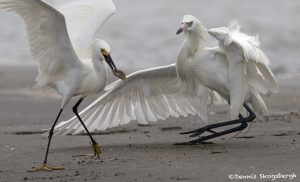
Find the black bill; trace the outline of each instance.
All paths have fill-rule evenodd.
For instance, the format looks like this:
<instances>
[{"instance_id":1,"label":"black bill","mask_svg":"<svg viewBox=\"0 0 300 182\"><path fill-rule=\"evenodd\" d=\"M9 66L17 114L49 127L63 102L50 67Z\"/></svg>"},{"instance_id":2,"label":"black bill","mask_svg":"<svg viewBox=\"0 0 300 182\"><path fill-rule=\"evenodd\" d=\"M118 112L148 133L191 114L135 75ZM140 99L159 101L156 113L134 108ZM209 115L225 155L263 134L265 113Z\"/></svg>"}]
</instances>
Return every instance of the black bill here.
<instances>
[{"instance_id":1,"label":"black bill","mask_svg":"<svg viewBox=\"0 0 300 182\"><path fill-rule=\"evenodd\" d=\"M104 56L105 60L112 70L113 72L117 72L117 69L110 55L106 55Z\"/></svg>"},{"instance_id":2,"label":"black bill","mask_svg":"<svg viewBox=\"0 0 300 182\"><path fill-rule=\"evenodd\" d=\"M122 71L117 69L110 55L104 55L105 60L112 70L113 74L119 78L123 80L127 79L126 78L126 74Z\"/></svg>"},{"instance_id":3,"label":"black bill","mask_svg":"<svg viewBox=\"0 0 300 182\"><path fill-rule=\"evenodd\" d=\"M177 30L176 35L177 35L185 31L193 25L193 22L185 22L187 23L182 23L181 27Z\"/></svg>"}]
</instances>

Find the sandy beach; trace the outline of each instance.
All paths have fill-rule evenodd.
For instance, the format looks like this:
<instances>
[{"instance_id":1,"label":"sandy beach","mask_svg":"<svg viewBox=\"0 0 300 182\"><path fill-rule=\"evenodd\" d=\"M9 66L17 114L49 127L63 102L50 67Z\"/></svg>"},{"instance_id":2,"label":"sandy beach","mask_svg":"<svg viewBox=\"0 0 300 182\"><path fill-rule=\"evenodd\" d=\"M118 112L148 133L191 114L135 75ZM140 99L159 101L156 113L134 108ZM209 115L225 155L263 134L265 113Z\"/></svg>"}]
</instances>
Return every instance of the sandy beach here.
<instances>
[{"instance_id":1,"label":"sandy beach","mask_svg":"<svg viewBox=\"0 0 300 182\"><path fill-rule=\"evenodd\" d=\"M185 136L179 135L179 133L204 126L206 124L197 122L198 118L193 116L170 119L153 123L148 126L139 126L136 122L110 130L94 134L103 151L100 159L90 156L93 152L88 136L55 136L51 148L49 164L64 167L64 171L31 173L27 171L41 164L45 154L47 138L42 137L43 129L51 127L60 106L60 97L54 90L33 88L38 70L33 66L27 43L25 30L21 20L15 16L1 11L0 16L0 159L0 182L28 181L35 182L52 181L56 182L81 181L130 182L178 181L197 182L296 182L300 181L300 85L299 80L300 62L299 58L300 46L300 2L296 0L285 2L281 0L247 1L231 0L225 1L183 0L114 0L118 10L99 32L99 36L108 41L113 48L112 55L117 65L128 73L141 69L174 63L175 57L182 38L174 35L184 14L192 14L198 17L208 28L224 26L232 19L237 19L243 27L243 31L253 34L259 33L263 49L272 62L271 67L280 81L280 93L264 97L270 112L269 116L257 118L249 130L244 131L235 137L231 135L212 140L213 144L192 146L173 146L177 142L184 142L190 140ZM215 106L210 110L209 123L229 120L228 106ZM60 119L65 120L73 116L71 107L76 101L71 101ZM84 108L100 95L86 99L80 108Z\"/></svg>"},{"instance_id":2,"label":"sandy beach","mask_svg":"<svg viewBox=\"0 0 300 182\"><path fill-rule=\"evenodd\" d=\"M219 139L213 140L214 144L193 146L172 146L177 142L188 141L186 137L177 133L197 128L204 125L204 123L197 123L197 117L179 118L173 118L146 126L139 126L135 123L107 131L95 134L96 140L102 145L103 153L100 159L84 155L93 153L87 136L55 136L49 159L50 164L62 166L67 170L53 172L31 173L25 172L41 163L44 155L47 138L41 137L42 129L47 128L51 125L58 109L60 101L60 97L50 90L33 89L32 87L35 69L30 67L8 67L0 69L1 80L0 105L1 118L0 141L1 145L0 152L0 181L56 181L60 182L69 181L198 181L216 182L220 181L273 181L269 179L259 179L259 174L296 174L297 178L290 180L278 179L274 181L298 181L300 169L299 163L300 117L300 90L299 85L292 85L288 79L280 81L283 88L279 94L266 97L267 104L270 109L270 117L256 119L249 131L245 131L234 138L230 139L234 135L229 135ZM228 107L220 106L211 109L210 118L210 123L228 119ZM237 175L257 175L257 179L239 180L228 179L230 174ZM72 115L70 106L64 113L62 119L67 119ZM95 99L91 98L82 104L82 108Z\"/></svg>"}]
</instances>

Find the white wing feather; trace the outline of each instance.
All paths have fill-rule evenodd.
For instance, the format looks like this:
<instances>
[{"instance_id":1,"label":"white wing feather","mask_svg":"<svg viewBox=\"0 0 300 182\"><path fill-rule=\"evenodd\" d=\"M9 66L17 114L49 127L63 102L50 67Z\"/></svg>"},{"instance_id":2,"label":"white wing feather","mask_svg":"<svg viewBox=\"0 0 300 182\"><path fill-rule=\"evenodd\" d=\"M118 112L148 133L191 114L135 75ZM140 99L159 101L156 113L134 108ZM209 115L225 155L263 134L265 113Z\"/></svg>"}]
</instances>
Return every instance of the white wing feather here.
<instances>
[{"instance_id":1,"label":"white wing feather","mask_svg":"<svg viewBox=\"0 0 300 182\"><path fill-rule=\"evenodd\" d=\"M79 60L74 50L70 41L65 22L64 16L56 9L45 2L38 0L0 0L0 8L10 12L13 12L17 14L24 20L26 27L30 48L34 60L37 61L39 68L39 74L37 78L38 84L40 86L50 84L60 77L63 76L64 70L68 69L79 63Z\"/></svg>"},{"instance_id":2,"label":"white wing feather","mask_svg":"<svg viewBox=\"0 0 300 182\"><path fill-rule=\"evenodd\" d=\"M263 93L264 94L270 91L276 93L277 93L279 88L278 83L274 75L268 66L270 62L263 52L260 48L260 43L257 36L249 36L241 32L240 31L240 25L236 21L232 21L229 25L227 29L225 27L212 29L211 28L212 32L217 32L214 37L218 39L220 45L223 49L226 55L229 66L229 76L230 94L231 114L232 118L236 118L240 112L245 101L247 95L246 90L251 90L250 96L252 99L252 103L260 113L265 114L267 113L267 108L259 93Z\"/></svg>"},{"instance_id":3,"label":"white wing feather","mask_svg":"<svg viewBox=\"0 0 300 182\"><path fill-rule=\"evenodd\" d=\"M246 73L245 68L245 64L242 60L242 54L241 49L236 49L235 45L231 44L224 48L228 62L229 62L228 67L229 65L229 84L230 100L231 114L231 118L233 119L237 118L242 108L245 101L246 93L246 84L245 77Z\"/></svg>"},{"instance_id":4,"label":"white wing feather","mask_svg":"<svg viewBox=\"0 0 300 182\"><path fill-rule=\"evenodd\" d=\"M230 44L235 45L235 49L242 49L242 57L241 61L244 61L246 64L246 71L247 81L261 93L265 94L269 91L274 92L272 93L277 93L279 89L278 83L274 75L268 66L271 63L264 53L260 48L261 43L259 41L257 36L250 36L244 33L240 32L240 26L237 21L232 21L229 25L229 32L227 36L225 42L225 47Z\"/></svg>"},{"instance_id":5,"label":"white wing feather","mask_svg":"<svg viewBox=\"0 0 300 182\"><path fill-rule=\"evenodd\" d=\"M87 127L91 131L100 130L104 130L129 123L131 121L136 120L140 123L144 124L148 124L148 121L152 121L163 120L171 116L175 117L191 115L199 115L203 120L207 120L207 106L209 102L208 92L206 88L199 88L198 93L192 94L183 93L176 79L177 75L175 64L167 66L141 71L129 75L125 81L120 80L113 83L106 88L106 92L98 99L81 112L80 114ZM77 134L85 131L84 130L76 117L60 123L55 130L56 134Z\"/></svg>"},{"instance_id":6,"label":"white wing feather","mask_svg":"<svg viewBox=\"0 0 300 182\"><path fill-rule=\"evenodd\" d=\"M90 59L92 52L92 47L96 34L100 28L106 21L110 17L115 13L116 8L112 0L51 0L52 4L56 7L63 13L66 18L66 21L70 37L74 48L79 57L83 59L87 58Z\"/></svg>"}]
</instances>

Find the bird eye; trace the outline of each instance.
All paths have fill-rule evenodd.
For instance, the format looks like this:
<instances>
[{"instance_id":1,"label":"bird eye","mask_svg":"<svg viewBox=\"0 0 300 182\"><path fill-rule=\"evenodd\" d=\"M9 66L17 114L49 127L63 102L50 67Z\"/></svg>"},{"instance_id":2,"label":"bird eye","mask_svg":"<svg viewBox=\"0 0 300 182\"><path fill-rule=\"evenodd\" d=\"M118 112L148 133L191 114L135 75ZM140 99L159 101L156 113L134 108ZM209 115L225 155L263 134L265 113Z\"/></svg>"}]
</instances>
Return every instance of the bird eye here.
<instances>
[{"instance_id":1,"label":"bird eye","mask_svg":"<svg viewBox=\"0 0 300 182\"><path fill-rule=\"evenodd\" d=\"M192 26L193 25L193 21L189 22L187 22L188 27L189 26Z\"/></svg>"}]
</instances>

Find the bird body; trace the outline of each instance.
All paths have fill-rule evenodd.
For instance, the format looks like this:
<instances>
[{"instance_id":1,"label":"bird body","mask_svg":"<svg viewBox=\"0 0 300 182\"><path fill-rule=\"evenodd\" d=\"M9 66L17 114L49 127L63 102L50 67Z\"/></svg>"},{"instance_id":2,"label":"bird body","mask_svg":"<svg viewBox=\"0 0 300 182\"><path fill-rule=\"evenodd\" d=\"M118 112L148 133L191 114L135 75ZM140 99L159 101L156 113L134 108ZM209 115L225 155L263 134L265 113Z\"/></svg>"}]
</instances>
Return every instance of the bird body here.
<instances>
[{"instance_id":1,"label":"bird body","mask_svg":"<svg viewBox=\"0 0 300 182\"><path fill-rule=\"evenodd\" d=\"M93 95L98 93L103 90L106 84L106 75L107 75L105 66L103 61L101 61L97 58L93 58L93 62L86 61L68 71L67 73L63 73L53 79L52 84L50 81L49 85L54 88L60 93L66 96L68 93L72 93L72 97L76 96L85 97L89 95Z\"/></svg>"},{"instance_id":2,"label":"bird body","mask_svg":"<svg viewBox=\"0 0 300 182\"><path fill-rule=\"evenodd\" d=\"M193 73L197 75L198 79L202 84L218 93L226 99L228 96L229 89L228 88L228 70L223 68L227 67L226 57L223 53L219 52L219 49L203 48L203 49L197 52L193 58L194 66L190 69L196 69ZM210 76L213 75L215 76Z\"/></svg>"},{"instance_id":3,"label":"bird body","mask_svg":"<svg viewBox=\"0 0 300 182\"><path fill-rule=\"evenodd\" d=\"M25 21L30 48L34 60L38 62L39 74L36 80L38 86L49 86L54 88L63 96L62 109L73 96L79 95L84 96L97 93L105 87L106 81L106 70L103 62L104 58L99 49L103 48L109 53L111 48L105 41L97 39L93 41L96 33L101 25L115 12L115 7L111 0L93 0L93 2L88 2L80 0L72 1L66 1L52 0L52 4L39 0L19 0L2 0L0 3L1 8L18 14ZM81 15L82 24L88 25L93 24L93 27L78 26L78 20L73 19ZM104 9L106 11L98 12L99 8L95 5L101 5L100 10ZM95 21L98 16L99 20ZM78 8L81 10L78 13ZM56 7L51 5L57 5Z\"/></svg>"},{"instance_id":4,"label":"bird body","mask_svg":"<svg viewBox=\"0 0 300 182\"><path fill-rule=\"evenodd\" d=\"M146 124L150 121L157 121L171 116L175 117L184 116L197 113L203 120L206 120L207 108L211 100L212 90L220 94L230 105L232 119L241 118L240 113L244 103L250 103L256 111L262 114L266 114L267 110L266 106L260 94L269 91L276 91L276 84L273 85L275 89L261 83L263 76L250 72L246 72L246 68L249 70L254 69L252 65L253 61L266 58L255 41L247 36L242 36L242 39L238 39L238 45L248 45L248 49L242 49L238 46L231 52L223 46L209 48L205 46L206 40L211 32L206 29L196 17L188 15L183 18L181 27L177 32L177 34L184 32L185 36L184 40L178 51L176 64L168 66L139 71L128 76L125 82L116 81L107 87L104 94L80 113L85 120L88 128L93 131L96 130L103 130L125 124L133 120L137 120L141 123ZM76 134L82 132L83 128L76 122L77 118L74 117L69 120L60 123L54 131L58 134ZM231 64L233 56L242 57L242 53L252 56L252 61L248 61L243 67L235 67ZM269 72L267 78L276 81L275 77ZM249 120L244 119L243 122L248 122L254 118L252 113ZM266 63L265 66L260 65L264 70L268 70ZM243 123L239 129L243 129L246 125ZM253 52L257 52L261 56L256 56ZM247 111L252 112L246 104ZM255 81L255 78L260 78L260 81ZM232 75L232 72L240 74ZM243 85L242 90L239 85Z\"/></svg>"},{"instance_id":5,"label":"bird body","mask_svg":"<svg viewBox=\"0 0 300 182\"><path fill-rule=\"evenodd\" d=\"M103 40L95 39L95 35L104 22L115 12L115 7L112 0L63 0L51 0L50 4L42 0L0 0L0 8L10 12L14 12L24 20L26 27L30 49L33 58L38 64L39 74L36 80L38 86L49 86L57 90L62 96L61 108L49 133L49 139L44 163L36 170L51 170L62 169L47 165L47 159L54 128L63 110L72 97L76 96L80 96L79 101L73 106L73 111L80 121L91 139L95 153L99 158L100 152L100 147L90 134L77 112L78 107L85 97L99 92L103 90L106 84L106 69L104 63L105 60L115 75L124 80L126 75L121 71L117 69L110 55L111 49L109 45Z\"/></svg>"},{"instance_id":6,"label":"bird body","mask_svg":"<svg viewBox=\"0 0 300 182\"><path fill-rule=\"evenodd\" d=\"M191 145L204 143L207 140L243 130L248 126L248 123L253 121L257 116L248 105L249 102L253 109L264 116L268 113L266 105L261 96L261 95L269 92L278 93L278 82L268 66L269 61L260 48L260 43L257 37L252 37L240 32L240 27L237 22L231 23L226 27L211 29L207 32L219 41L219 47L215 48L204 48L200 49L195 42L201 42L204 36L194 32L205 32L206 30L197 18L187 14L183 19L182 24L177 34L184 32L185 36L185 40L179 53L177 62L182 62L182 65L192 65L189 70L197 70L190 73L199 78L199 83L219 93L230 105L230 111L232 120L224 122L208 125L192 131L180 133L185 135L189 133L190 137L201 137L184 143L177 143L180 145ZM213 129L226 127L232 125L236 127L219 131ZM249 114L246 118L241 113L244 106ZM207 132L211 135L202 135Z\"/></svg>"},{"instance_id":7,"label":"bird body","mask_svg":"<svg viewBox=\"0 0 300 182\"><path fill-rule=\"evenodd\" d=\"M260 93L265 94L270 91L275 93L278 92L278 84L275 77L268 67L269 60L259 48L260 44L257 39L234 30L234 36L227 37L227 45L229 41L235 42L235 47L222 46L222 42L218 48L207 48L197 44L204 41L205 36L194 33L197 32L205 32L206 30L197 18L190 16L185 16L183 22L194 22L190 29L185 32L185 40L180 50L177 62L182 63L181 67L186 67L183 65L189 65L191 68L187 70L194 70L191 74L196 75L200 81L201 84L217 92L231 104L231 117L235 120L241 111L244 102L248 102L252 104L255 110L259 111L262 114L267 114L267 108L260 95ZM221 33L225 28L229 34L229 31L225 27L217 28ZM240 59L248 59L242 61Z\"/></svg>"}]
</instances>

